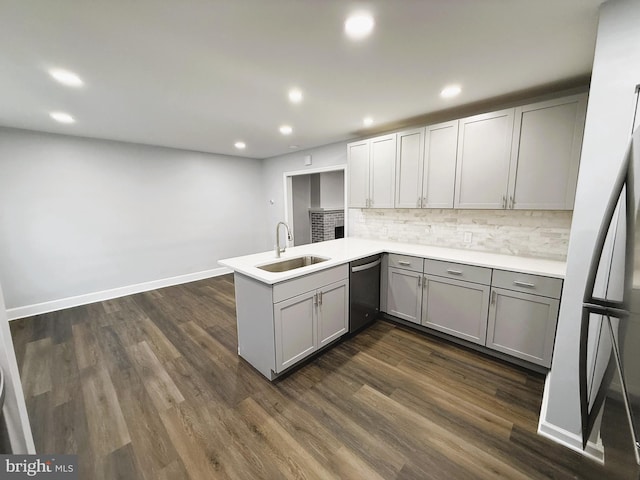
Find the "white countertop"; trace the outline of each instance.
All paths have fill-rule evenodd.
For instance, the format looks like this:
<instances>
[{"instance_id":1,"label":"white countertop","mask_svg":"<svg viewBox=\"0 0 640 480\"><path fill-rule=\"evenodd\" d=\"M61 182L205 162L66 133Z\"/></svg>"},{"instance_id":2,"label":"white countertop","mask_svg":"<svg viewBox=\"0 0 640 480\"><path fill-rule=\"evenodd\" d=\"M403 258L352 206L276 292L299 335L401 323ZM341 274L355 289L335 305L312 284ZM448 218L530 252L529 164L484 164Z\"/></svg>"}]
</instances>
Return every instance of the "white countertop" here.
<instances>
[{"instance_id":1,"label":"white countertop","mask_svg":"<svg viewBox=\"0 0 640 480\"><path fill-rule=\"evenodd\" d=\"M349 237L349 238L334 240L287 248L279 260L273 251L220 260L219 264L267 284L273 284L342 264L371 255L387 252L453 262L558 278L564 278L566 267L565 262L460 249L454 249L423 245ZM257 268L258 266L305 255L312 255L330 258L320 263L283 272L270 272Z\"/></svg>"}]
</instances>

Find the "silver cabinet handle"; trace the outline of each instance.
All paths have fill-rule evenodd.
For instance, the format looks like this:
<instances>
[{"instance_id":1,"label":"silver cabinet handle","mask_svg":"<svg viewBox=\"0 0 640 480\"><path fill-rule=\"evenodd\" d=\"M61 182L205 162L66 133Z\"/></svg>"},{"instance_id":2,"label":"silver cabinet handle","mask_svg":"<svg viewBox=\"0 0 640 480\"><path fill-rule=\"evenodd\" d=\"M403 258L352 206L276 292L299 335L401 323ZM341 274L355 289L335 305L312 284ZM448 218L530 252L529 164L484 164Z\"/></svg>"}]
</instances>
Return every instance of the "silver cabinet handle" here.
<instances>
[{"instance_id":1,"label":"silver cabinet handle","mask_svg":"<svg viewBox=\"0 0 640 480\"><path fill-rule=\"evenodd\" d=\"M314 305L317 306L318 304L318 294L316 294L318 293L314 294Z\"/></svg>"},{"instance_id":2,"label":"silver cabinet handle","mask_svg":"<svg viewBox=\"0 0 640 480\"><path fill-rule=\"evenodd\" d=\"M503 195L502 198L502 208L505 209L507 208L507 199L506 195Z\"/></svg>"},{"instance_id":3,"label":"silver cabinet handle","mask_svg":"<svg viewBox=\"0 0 640 480\"><path fill-rule=\"evenodd\" d=\"M531 288L535 288L535 284L526 282L518 281L517 280L513 282L514 284L514 285L522 287Z\"/></svg>"},{"instance_id":4,"label":"silver cabinet handle","mask_svg":"<svg viewBox=\"0 0 640 480\"><path fill-rule=\"evenodd\" d=\"M402 261L398 261L399 264L405 266L410 266L411 264L412 263L408 261L404 261L400 260Z\"/></svg>"},{"instance_id":5,"label":"silver cabinet handle","mask_svg":"<svg viewBox=\"0 0 640 480\"><path fill-rule=\"evenodd\" d=\"M462 271L458 270L451 269L447 269L447 273L454 275L462 275L463 273Z\"/></svg>"},{"instance_id":6,"label":"silver cabinet handle","mask_svg":"<svg viewBox=\"0 0 640 480\"><path fill-rule=\"evenodd\" d=\"M423 285L423 289L427 289L428 282L426 277L424 277Z\"/></svg>"},{"instance_id":7,"label":"silver cabinet handle","mask_svg":"<svg viewBox=\"0 0 640 480\"><path fill-rule=\"evenodd\" d=\"M495 289L492 293L491 304L494 305L496 301L496 297L497 295Z\"/></svg>"},{"instance_id":8,"label":"silver cabinet handle","mask_svg":"<svg viewBox=\"0 0 640 480\"><path fill-rule=\"evenodd\" d=\"M319 305L322 305L323 296L323 292L321 290L318 295L319 295Z\"/></svg>"},{"instance_id":9,"label":"silver cabinet handle","mask_svg":"<svg viewBox=\"0 0 640 480\"><path fill-rule=\"evenodd\" d=\"M514 207L514 199L513 195L510 195L510 208L513 209Z\"/></svg>"},{"instance_id":10,"label":"silver cabinet handle","mask_svg":"<svg viewBox=\"0 0 640 480\"><path fill-rule=\"evenodd\" d=\"M420 208L422 204L422 197L418 197L417 202L417 207Z\"/></svg>"},{"instance_id":11,"label":"silver cabinet handle","mask_svg":"<svg viewBox=\"0 0 640 480\"><path fill-rule=\"evenodd\" d=\"M418 276L418 287L420 287L421 286L422 276Z\"/></svg>"}]
</instances>

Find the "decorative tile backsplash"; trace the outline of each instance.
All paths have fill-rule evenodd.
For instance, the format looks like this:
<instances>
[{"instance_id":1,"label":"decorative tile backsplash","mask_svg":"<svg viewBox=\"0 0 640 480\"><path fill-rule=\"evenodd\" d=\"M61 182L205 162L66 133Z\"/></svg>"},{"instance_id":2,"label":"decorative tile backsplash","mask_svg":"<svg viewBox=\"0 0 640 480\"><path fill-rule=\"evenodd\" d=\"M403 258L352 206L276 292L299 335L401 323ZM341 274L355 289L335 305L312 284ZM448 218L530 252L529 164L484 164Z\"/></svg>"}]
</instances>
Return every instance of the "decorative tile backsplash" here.
<instances>
[{"instance_id":1,"label":"decorative tile backsplash","mask_svg":"<svg viewBox=\"0 0 640 480\"><path fill-rule=\"evenodd\" d=\"M420 209L349 209L349 236L397 241L455 248L463 248L498 253L551 259L565 261L566 257L572 217L572 211L493 210Z\"/></svg>"}]
</instances>

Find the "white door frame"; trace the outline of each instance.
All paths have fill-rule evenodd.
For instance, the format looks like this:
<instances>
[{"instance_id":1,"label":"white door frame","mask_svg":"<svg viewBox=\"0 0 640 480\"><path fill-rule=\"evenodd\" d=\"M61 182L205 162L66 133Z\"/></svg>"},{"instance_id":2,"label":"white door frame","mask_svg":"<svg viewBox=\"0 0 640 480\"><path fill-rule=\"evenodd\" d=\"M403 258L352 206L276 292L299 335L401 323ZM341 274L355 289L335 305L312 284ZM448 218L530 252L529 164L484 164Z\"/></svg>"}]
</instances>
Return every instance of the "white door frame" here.
<instances>
[{"instance_id":1,"label":"white door frame","mask_svg":"<svg viewBox=\"0 0 640 480\"><path fill-rule=\"evenodd\" d=\"M290 222L293 218L293 206L292 183L292 177L297 176L336 171L344 171L343 179L344 185L344 227L345 239L348 235L348 206L347 169L347 164L339 164L339 165L320 167L309 169L285 172L283 174L284 208L284 220L292 230L293 226ZM288 241L287 242L288 246L291 246Z\"/></svg>"}]
</instances>

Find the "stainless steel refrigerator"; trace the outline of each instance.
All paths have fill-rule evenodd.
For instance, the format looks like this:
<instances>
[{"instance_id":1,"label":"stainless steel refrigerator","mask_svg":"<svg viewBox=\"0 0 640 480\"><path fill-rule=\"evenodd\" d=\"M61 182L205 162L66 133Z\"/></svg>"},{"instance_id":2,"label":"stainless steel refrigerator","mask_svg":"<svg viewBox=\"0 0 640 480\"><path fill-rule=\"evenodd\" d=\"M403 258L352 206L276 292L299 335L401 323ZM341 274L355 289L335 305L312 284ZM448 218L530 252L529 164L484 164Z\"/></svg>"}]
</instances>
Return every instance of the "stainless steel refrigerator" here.
<instances>
[{"instance_id":1,"label":"stainless steel refrigerator","mask_svg":"<svg viewBox=\"0 0 640 480\"><path fill-rule=\"evenodd\" d=\"M640 466L640 127L636 127L640 119L634 121L635 131L631 134L624 161L608 203L592 257L583 302L580 338L580 369L579 373L583 447L585 447L592 433L613 417L605 415L607 404L618 407L618 411L622 413L616 417L615 429L626 429L636 461ZM638 108L638 89L636 89L636 112Z\"/></svg>"}]
</instances>

